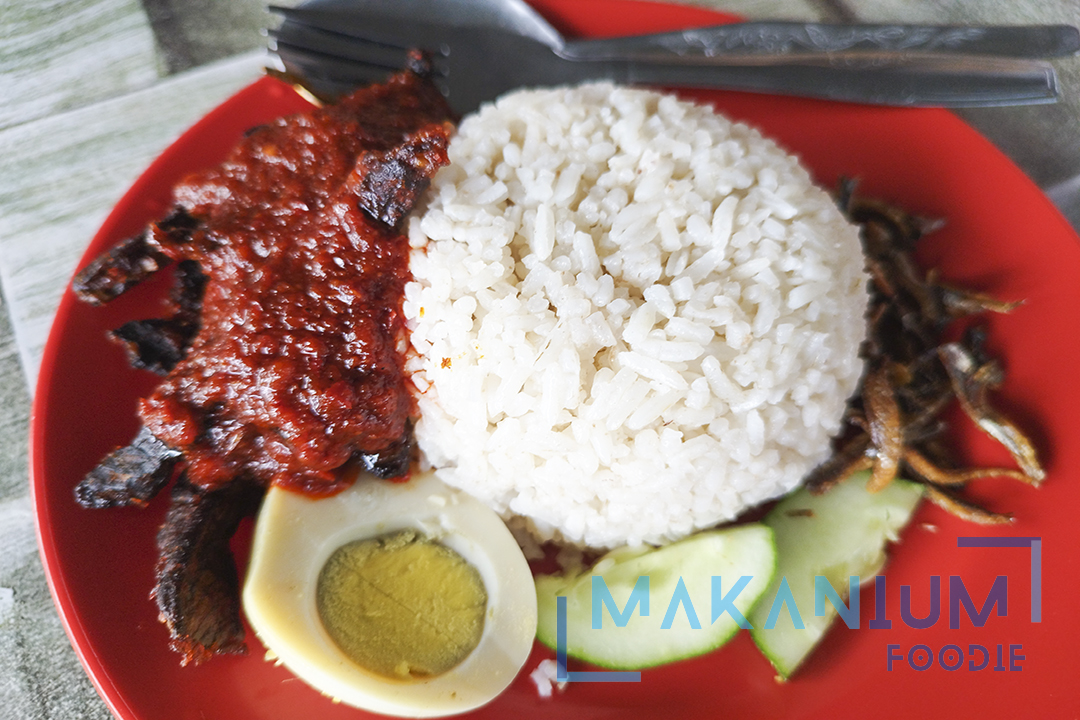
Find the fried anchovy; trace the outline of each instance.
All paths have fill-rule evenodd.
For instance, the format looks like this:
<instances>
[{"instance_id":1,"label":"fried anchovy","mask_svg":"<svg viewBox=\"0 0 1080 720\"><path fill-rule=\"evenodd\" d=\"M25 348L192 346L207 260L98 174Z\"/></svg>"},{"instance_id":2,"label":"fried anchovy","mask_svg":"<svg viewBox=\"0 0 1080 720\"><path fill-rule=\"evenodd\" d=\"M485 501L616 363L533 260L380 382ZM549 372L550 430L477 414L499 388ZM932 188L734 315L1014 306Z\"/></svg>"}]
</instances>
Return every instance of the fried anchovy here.
<instances>
[{"instance_id":1,"label":"fried anchovy","mask_svg":"<svg viewBox=\"0 0 1080 720\"><path fill-rule=\"evenodd\" d=\"M872 468L873 460L868 454L871 444L869 435L864 433L856 436L848 441L831 455L828 459L813 469L805 480L805 484L812 494L821 494L856 472Z\"/></svg>"},{"instance_id":2,"label":"fried anchovy","mask_svg":"<svg viewBox=\"0 0 1080 720\"><path fill-rule=\"evenodd\" d=\"M1011 312L1022 305L1024 301L1001 301L989 295L936 282L936 272L927 279L932 285L933 290L938 294L941 303L950 316L957 317L989 311L1006 314Z\"/></svg>"},{"instance_id":3,"label":"fried anchovy","mask_svg":"<svg viewBox=\"0 0 1080 720\"><path fill-rule=\"evenodd\" d=\"M75 488L75 497L81 506L95 509L128 505L143 506L167 483L181 454L165 445L143 426L130 444L114 451L104 458Z\"/></svg>"},{"instance_id":4,"label":"fried anchovy","mask_svg":"<svg viewBox=\"0 0 1080 720\"><path fill-rule=\"evenodd\" d=\"M888 373L888 363L883 363L868 371L863 380L862 398L867 418L871 440L875 450L872 474L867 487L872 493L884 488L895 478L903 452L903 438L901 414Z\"/></svg>"},{"instance_id":5,"label":"fried anchovy","mask_svg":"<svg viewBox=\"0 0 1080 720\"><path fill-rule=\"evenodd\" d=\"M942 343L941 335L954 318L985 311L1007 313L1020 303L999 301L985 294L952 287L939 282L937 271L922 274L912 255L918 240L941 224L913 216L896 207L854 195L855 182L841 180L838 204L851 220L860 224L866 267L872 279L867 338L860 352L866 366L859 393L850 400L842 432L834 440L834 454L806 477L806 486L817 494L859 470L872 469L868 490L882 489L902 470L909 478L925 485L928 498L944 509L967 520L983 523L1009 522L1009 516L986 511L952 492L977 477L1010 477L1036 486L1045 475L1031 442L1015 426L991 408L986 395L1004 379L1001 367L983 351L984 331L977 326L968 330L960 343ZM941 440L946 422L939 416L955 396L965 411L984 430L1008 448L1021 468L1017 470L998 468L955 468Z\"/></svg>"},{"instance_id":6,"label":"fried anchovy","mask_svg":"<svg viewBox=\"0 0 1080 720\"><path fill-rule=\"evenodd\" d=\"M236 565L228 544L241 519L256 512L265 490L257 484L238 479L218 489L209 490L195 486L182 474L172 492L172 504L156 539L160 555L156 570L157 583L150 595L158 605L161 621L165 623L171 634L170 647L182 655L181 664L200 664L218 654L242 654L247 651L243 641L245 632L240 615L239 584Z\"/></svg>"},{"instance_id":7,"label":"fried anchovy","mask_svg":"<svg viewBox=\"0 0 1080 720\"><path fill-rule=\"evenodd\" d=\"M961 406L967 415L985 432L1006 447L1024 472L1037 484L1045 478L1045 472L1038 460L1036 451L1028 438L1011 422L995 411L990 405L987 397L988 389L1000 383L1000 368L991 363L978 363L976 357L960 343L946 343L938 348L938 353L949 375Z\"/></svg>"},{"instance_id":8,"label":"fried anchovy","mask_svg":"<svg viewBox=\"0 0 1080 720\"><path fill-rule=\"evenodd\" d=\"M112 338L123 343L133 367L144 369L163 375L168 374L185 355L200 326L201 301L207 278L201 271L197 262L184 260L177 265L176 284L173 293L174 314L167 318L155 318L128 322L111 333Z\"/></svg>"},{"instance_id":9,"label":"fried anchovy","mask_svg":"<svg viewBox=\"0 0 1080 720\"><path fill-rule=\"evenodd\" d=\"M926 497L933 503L951 514L964 520L980 524L990 525L997 524L1007 524L1013 522L1013 517L1009 514L996 513L988 511L970 502L966 501L952 493L931 484L924 484Z\"/></svg>"},{"instance_id":10,"label":"fried anchovy","mask_svg":"<svg viewBox=\"0 0 1080 720\"><path fill-rule=\"evenodd\" d=\"M971 480L987 477L1006 477L1027 483L1032 484L1033 480L1021 471L1005 468L975 468L962 470L942 468L937 465L918 450L909 447L904 449L903 462L906 468L918 478L926 482L941 486L962 486Z\"/></svg>"}]
</instances>

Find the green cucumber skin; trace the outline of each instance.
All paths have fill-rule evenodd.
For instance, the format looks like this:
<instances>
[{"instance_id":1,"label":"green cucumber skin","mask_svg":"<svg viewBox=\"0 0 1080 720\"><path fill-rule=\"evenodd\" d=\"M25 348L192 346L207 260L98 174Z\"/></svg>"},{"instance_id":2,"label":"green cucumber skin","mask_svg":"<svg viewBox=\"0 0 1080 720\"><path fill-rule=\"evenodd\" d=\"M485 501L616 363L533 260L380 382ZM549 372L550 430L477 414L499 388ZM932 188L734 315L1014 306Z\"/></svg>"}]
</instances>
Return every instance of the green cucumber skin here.
<instances>
[{"instance_id":1,"label":"green cucumber skin","mask_svg":"<svg viewBox=\"0 0 1080 720\"><path fill-rule=\"evenodd\" d=\"M765 525L753 524L696 534L682 541L657 549L620 549L602 558L596 565L619 609L625 610L630 591L640 575L650 576L650 614L646 619L637 608L625 627L615 628L608 609L603 610L604 630L591 630L592 570L571 577L545 576L536 577L539 617L537 639L556 650L556 596L567 596L567 655L597 666L619 670L636 670L666 664L710 652L728 642L741 628L727 612L711 623L711 576L717 574L730 580L722 584L725 595L743 574L754 577L733 602L747 619L754 605L769 586L778 565L773 531ZM686 619L685 607L679 607L670 629L660 629L680 576L685 583L701 628L692 629ZM714 553L717 564L703 562L701 553ZM725 557L724 548L736 551ZM721 564L721 573L710 570ZM754 557L746 557L751 549Z\"/></svg>"},{"instance_id":2,"label":"green cucumber skin","mask_svg":"<svg viewBox=\"0 0 1080 720\"><path fill-rule=\"evenodd\" d=\"M814 577L824 575L846 603L849 576L855 575L865 582L880 572L886 561L885 547L909 521L922 495L921 485L905 481L895 481L878 493L867 493L864 487L870 473L859 473L821 495L812 495L805 489L797 491L781 501L762 521L776 532L778 559L777 576L750 616L752 639L784 680L793 674L822 638L838 613L828 601L824 618L814 615ZM805 628L795 628L786 609L782 610L773 629L767 631L764 627L781 581L786 576ZM812 518L791 511L813 511Z\"/></svg>"}]
</instances>

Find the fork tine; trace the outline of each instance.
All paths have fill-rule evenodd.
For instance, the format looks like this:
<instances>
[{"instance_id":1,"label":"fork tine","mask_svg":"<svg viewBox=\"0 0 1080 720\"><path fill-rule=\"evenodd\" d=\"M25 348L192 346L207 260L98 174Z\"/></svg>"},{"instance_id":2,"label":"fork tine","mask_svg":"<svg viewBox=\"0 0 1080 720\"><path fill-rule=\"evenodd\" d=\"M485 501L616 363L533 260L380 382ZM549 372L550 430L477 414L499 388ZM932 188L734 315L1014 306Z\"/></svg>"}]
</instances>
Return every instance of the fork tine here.
<instances>
[{"instance_id":1,"label":"fork tine","mask_svg":"<svg viewBox=\"0 0 1080 720\"><path fill-rule=\"evenodd\" d=\"M269 35L275 46L285 46L293 50L306 52L323 57L330 57L383 67L387 69L397 69L403 66L407 58L407 49L373 42L307 26L296 25L287 21L278 29L269 31Z\"/></svg>"},{"instance_id":2,"label":"fork tine","mask_svg":"<svg viewBox=\"0 0 1080 720\"><path fill-rule=\"evenodd\" d=\"M401 19L371 15L359 15L338 9L286 8L271 6L271 10L285 19L287 25L304 27L333 33L339 36L407 50L416 47L435 53L442 52L440 38L446 34L446 28L422 23L414 23L403 29Z\"/></svg>"},{"instance_id":3,"label":"fork tine","mask_svg":"<svg viewBox=\"0 0 1080 720\"><path fill-rule=\"evenodd\" d=\"M359 86L374 83L382 82L397 69L353 60L346 60L328 55L322 55L303 48L296 48L279 41L275 53L289 73L318 84L323 91L346 92Z\"/></svg>"}]
</instances>

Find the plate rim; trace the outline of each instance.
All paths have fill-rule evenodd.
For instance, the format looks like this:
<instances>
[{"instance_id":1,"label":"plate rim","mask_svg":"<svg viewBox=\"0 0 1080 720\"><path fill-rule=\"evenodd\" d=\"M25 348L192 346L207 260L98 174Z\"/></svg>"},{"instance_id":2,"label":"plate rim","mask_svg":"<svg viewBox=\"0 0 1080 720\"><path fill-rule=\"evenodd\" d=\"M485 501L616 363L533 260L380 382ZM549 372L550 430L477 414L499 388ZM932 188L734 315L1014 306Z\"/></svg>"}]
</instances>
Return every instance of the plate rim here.
<instances>
[{"instance_id":1,"label":"plate rim","mask_svg":"<svg viewBox=\"0 0 1080 720\"><path fill-rule=\"evenodd\" d=\"M90 643L79 608L75 605L64 574L59 571L49 505L43 500L46 478L45 435L53 389L49 370L62 350L61 331L68 322L76 300L67 284L54 318L41 359L41 369L31 407L29 441L29 465L30 497L34 515L35 534L48 586L65 631L80 661L101 697L115 715L128 720L143 720L124 699L124 694ZM139 176L114 205L80 258L77 267L82 268L120 228L129 222L131 204L146 194L163 168L175 162L185 141L215 126L238 105L268 92L293 91L287 84L270 77L262 77L252 82L211 110L172 142ZM1000 156L1008 167L1027 183L1038 190L1037 186L1005 153L956 115L945 110L929 109L958 123L985 145L985 151ZM1055 216L1062 227L1080 243L1075 230L1045 194L1039 190L1044 212ZM646 3L667 9L668 3ZM730 17L697 8L716 17ZM617 0L623 3L640 0Z\"/></svg>"}]
</instances>

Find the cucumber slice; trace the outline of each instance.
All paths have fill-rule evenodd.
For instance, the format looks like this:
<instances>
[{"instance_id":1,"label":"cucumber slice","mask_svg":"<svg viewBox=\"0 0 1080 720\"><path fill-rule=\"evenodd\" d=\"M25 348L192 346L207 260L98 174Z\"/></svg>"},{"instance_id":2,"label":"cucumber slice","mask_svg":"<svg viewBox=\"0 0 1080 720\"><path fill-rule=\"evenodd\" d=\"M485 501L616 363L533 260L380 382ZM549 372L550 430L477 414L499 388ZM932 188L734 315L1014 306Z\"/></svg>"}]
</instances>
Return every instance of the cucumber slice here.
<instances>
[{"instance_id":1,"label":"cucumber slice","mask_svg":"<svg viewBox=\"0 0 1080 720\"><path fill-rule=\"evenodd\" d=\"M557 615L557 596L567 597L567 655L602 667L631 670L659 665L709 652L727 642L741 627L727 610L713 622L713 607L724 608L722 601L746 575L750 578L730 603L744 618L772 580L777 560L772 530L758 523L700 533L662 548L621 548L603 556L592 569L573 576L537 576L536 583L538 602L538 640L556 649ZM601 629L593 629L594 604L599 610ZM616 609L607 604L602 588L607 587ZM715 594L713 576L719 576L719 592ZM597 588L597 597L593 597L594 584Z\"/></svg>"},{"instance_id":2,"label":"cucumber slice","mask_svg":"<svg viewBox=\"0 0 1080 720\"><path fill-rule=\"evenodd\" d=\"M771 586L750 616L753 640L785 680L789 678L822 637L838 612L830 601L824 600L824 616L815 616L815 577L824 576L842 601L848 602L850 576L857 576L864 582L869 581L885 566L885 543L897 540L897 534L908 522L922 495L922 486L897 479L878 493L870 493L864 489L869 476L867 472L857 474L821 495L812 495L805 489L798 490L782 500L762 521L774 530L779 558L777 573ZM804 628L796 628L787 604L779 609L774 628L765 628L782 582L785 578Z\"/></svg>"}]
</instances>

